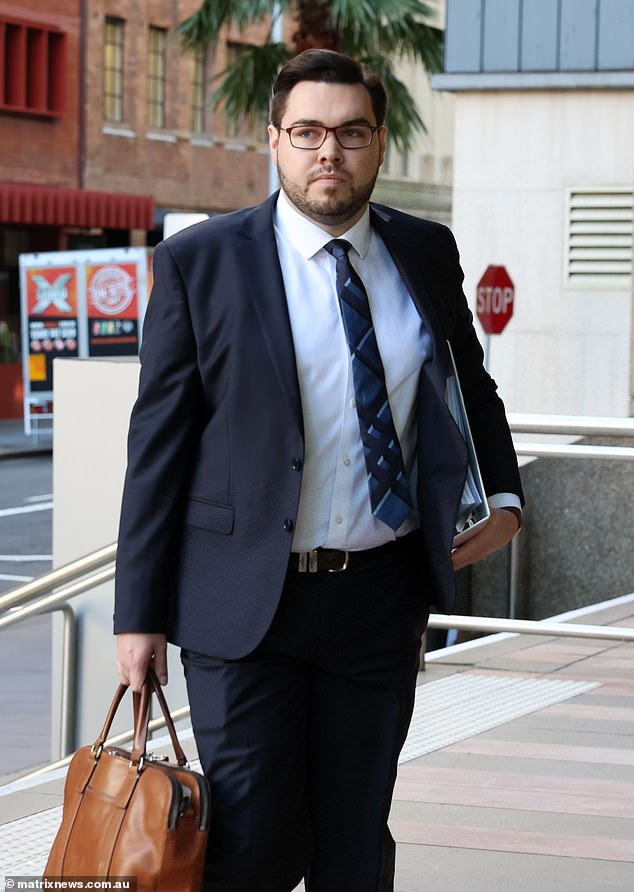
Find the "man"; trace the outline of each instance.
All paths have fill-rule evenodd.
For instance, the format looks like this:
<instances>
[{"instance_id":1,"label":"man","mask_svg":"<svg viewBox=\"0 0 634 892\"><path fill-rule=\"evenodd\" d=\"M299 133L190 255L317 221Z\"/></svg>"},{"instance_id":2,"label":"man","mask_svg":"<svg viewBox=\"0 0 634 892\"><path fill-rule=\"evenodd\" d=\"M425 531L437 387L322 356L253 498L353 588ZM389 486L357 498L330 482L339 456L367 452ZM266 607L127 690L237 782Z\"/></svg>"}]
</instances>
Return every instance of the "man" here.
<instances>
[{"instance_id":1,"label":"man","mask_svg":"<svg viewBox=\"0 0 634 892\"><path fill-rule=\"evenodd\" d=\"M368 203L385 150L385 94L381 83L348 58L330 51L308 50L285 65L274 86L268 138L283 190L257 207L216 218L179 233L156 249L154 291L145 322L140 393L132 416L118 555L115 627L121 678L138 690L150 661L166 681L165 637L181 647L198 750L212 788L213 813L205 889L226 892L290 892L304 875L308 892L386 892L393 889L395 846L386 826L397 761L410 722L421 638L431 604L450 611L454 595L453 572L493 552L511 539L520 525L521 487L503 407L486 372L464 295L455 244L447 228ZM450 366L447 338L453 347L492 511L490 523L456 550L451 547L467 464L466 445L444 403Z\"/></svg>"}]
</instances>

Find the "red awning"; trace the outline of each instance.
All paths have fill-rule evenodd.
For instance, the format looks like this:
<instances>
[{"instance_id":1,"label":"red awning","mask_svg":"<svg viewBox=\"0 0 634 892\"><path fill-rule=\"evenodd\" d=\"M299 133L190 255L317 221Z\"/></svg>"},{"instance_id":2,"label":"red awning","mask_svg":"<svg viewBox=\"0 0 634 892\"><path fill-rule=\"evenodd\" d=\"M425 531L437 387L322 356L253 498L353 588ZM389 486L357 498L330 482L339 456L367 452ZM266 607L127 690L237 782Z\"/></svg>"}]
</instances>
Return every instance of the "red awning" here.
<instances>
[{"instance_id":1,"label":"red awning","mask_svg":"<svg viewBox=\"0 0 634 892\"><path fill-rule=\"evenodd\" d=\"M148 196L91 191L31 184L0 182L0 223L64 226L78 226L87 228L130 229L150 230L154 228L154 199Z\"/></svg>"}]
</instances>

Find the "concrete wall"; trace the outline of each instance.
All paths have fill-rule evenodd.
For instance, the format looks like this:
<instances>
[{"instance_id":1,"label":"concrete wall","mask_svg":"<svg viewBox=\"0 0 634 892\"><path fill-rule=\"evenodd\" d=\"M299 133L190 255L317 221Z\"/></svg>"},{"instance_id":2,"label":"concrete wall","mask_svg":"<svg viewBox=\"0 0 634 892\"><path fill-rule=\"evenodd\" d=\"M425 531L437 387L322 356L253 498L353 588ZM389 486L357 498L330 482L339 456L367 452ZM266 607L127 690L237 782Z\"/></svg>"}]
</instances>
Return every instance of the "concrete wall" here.
<instances>
[{"instance_id":1,"label":"concrete wall","mask_svg":"<svg viewBox=\"0 0 634 892\"><path fill-rule=\"evenodd\" d=\"M572 288L564 283L566 189L570 187L631 186L634 178L634 141L633 90L468 92L456 95L456 131L454 161L453 227L461 250L467 296L474 304L476 284L488 264L505 264L516 286L515 316L502 336L492 338L491 367L509 409L514 411L628 416L631 394L632 314L632 285Z\"/></svg>"},{"instance_id":2,"label":"concrete wall","mask_svg":"<svg viewBox=\"0 0 634 892\"><path fill-rule=\"evenodd\" d=\"M523 529L518 540L519 552L519 591L515 614L521 618L540 619L634 591L634 551L632 547L632 493L634 489L634 465L633 461L558 459L549 458L533 461L521 468L526 501ZM509 552L505 549L472 569L471 602L472 613L478 615L508 616ZM605 439L581 442L631 446L632 440Z\"/></svg>"}]
</instances>

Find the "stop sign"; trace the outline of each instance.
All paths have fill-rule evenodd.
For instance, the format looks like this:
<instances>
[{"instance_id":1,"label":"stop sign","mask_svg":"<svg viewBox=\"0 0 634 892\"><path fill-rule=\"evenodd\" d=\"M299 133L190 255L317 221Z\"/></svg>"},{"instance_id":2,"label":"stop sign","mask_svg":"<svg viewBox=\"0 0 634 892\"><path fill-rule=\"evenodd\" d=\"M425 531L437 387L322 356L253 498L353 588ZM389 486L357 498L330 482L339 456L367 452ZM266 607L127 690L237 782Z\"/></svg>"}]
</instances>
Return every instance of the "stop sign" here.
<instances>
[{"instance_id":1,"label":"stop sign","mask_svg":"<svg viewBox=\"0 0 634 892\"><path fill-rule=\"evenodd\" d=\"M477 285L477 293L476 312L485 334L500 334L512 317L515 290L514 285L505 267L489 265Z\"/></svg>"}]
</instances>

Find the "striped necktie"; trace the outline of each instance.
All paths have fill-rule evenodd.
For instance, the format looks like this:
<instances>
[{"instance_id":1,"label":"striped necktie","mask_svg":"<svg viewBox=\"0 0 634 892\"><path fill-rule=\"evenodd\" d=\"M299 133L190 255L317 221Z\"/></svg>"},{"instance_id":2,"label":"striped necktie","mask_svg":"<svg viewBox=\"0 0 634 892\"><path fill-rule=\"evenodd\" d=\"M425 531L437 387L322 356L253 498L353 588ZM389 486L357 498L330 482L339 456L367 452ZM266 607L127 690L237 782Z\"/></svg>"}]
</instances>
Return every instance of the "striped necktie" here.
<instances>
[{"instance_id":1,"label":"striped necktie","mask_svg":"<svg viewBox=\"0 0 634 892\"><path fill-rule=\"evenodd\" d=\"M356 406L367 471L372 514L396 531L412 510L412 502L402 454L389 403L383 365L378 348L365 287L350 262L348 254L350 243L342 239L335 239L325 245L325 250L336 259L336 285L344 327L351 355Z\"/></svg>"}]
</instances>

